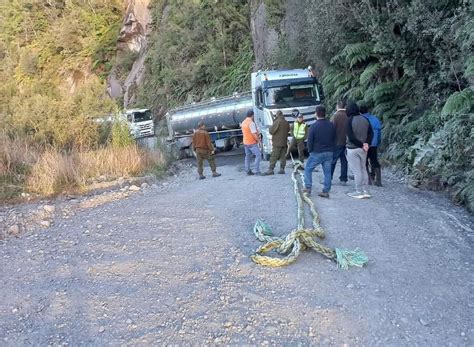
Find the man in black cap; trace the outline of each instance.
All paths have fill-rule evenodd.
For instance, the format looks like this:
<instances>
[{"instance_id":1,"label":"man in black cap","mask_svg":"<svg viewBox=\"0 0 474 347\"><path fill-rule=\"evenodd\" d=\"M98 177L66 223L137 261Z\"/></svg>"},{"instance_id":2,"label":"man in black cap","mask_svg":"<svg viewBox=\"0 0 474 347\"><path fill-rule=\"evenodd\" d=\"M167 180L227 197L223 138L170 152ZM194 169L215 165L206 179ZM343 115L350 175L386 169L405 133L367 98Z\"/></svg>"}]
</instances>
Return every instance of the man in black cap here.
<instances>
[{"instance_id":1,"label":"man in black cap","mask_svg":"<svg viewBox=\"0 0 474 347\"><path fill-rule=\"evenodd\" d=\"M347 146L347 160L350 168L354 175L355 190L347 194L348 196L359 199L370 198L371 196L368 189L368 174L366 168L367 153L369 149L369 145L372 141L373 133L369 121L361 115L357 104L353 102L348 102L346 109L348 118L346 148Z\"/></svg>"}]
</instances>

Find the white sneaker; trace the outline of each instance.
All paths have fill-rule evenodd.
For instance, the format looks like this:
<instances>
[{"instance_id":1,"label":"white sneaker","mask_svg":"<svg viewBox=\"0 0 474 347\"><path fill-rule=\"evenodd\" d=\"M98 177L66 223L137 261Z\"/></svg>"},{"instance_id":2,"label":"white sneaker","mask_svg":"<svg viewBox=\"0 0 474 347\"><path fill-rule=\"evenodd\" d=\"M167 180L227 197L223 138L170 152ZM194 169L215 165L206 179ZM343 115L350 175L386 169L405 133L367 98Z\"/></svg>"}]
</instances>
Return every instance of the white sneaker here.
<instances>
[{"instance_id":1,"label":"white sneaker","mask_svg":"<svg viewBox=\"0 0 474 347\"><path fill-rule=\"evenodd\" d=\"M353 191L355 192L351 192L347 193L347 195L353 198L360 199L366 198L365 197L365 196L362 192L358 191Z\"/></svg>"},{"instance_id":2,"label":"white sneaker","mask_svg":"<svg viewBox=\"0 0 474 347\"><path fill-rule=\"evenodd\" d=\"M362 192L363 198L371 198L371 195L368 190L363 190Z\"/></svg>"}]
</instances>

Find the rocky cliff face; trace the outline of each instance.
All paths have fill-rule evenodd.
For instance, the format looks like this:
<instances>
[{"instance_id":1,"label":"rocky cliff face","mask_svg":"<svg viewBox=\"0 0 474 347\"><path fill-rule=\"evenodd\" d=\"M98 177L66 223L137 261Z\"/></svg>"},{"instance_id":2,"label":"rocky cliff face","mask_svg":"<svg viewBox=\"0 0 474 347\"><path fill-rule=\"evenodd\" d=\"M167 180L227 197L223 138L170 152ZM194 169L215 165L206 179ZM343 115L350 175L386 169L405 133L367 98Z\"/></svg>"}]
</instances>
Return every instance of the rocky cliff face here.
<instances>
[{"instance_id":1,"label":"rocky cliff face","mask_svg":"<svg viewBox=\"0 0 474 347\"><path fill-rule=\"evenodd\" d=\"M134 102L136 98L135 94L137 85L140 85L144 77L145 65L144 66L147 44L147 37L150 32L151 15L149 10L150 0L127 0L128 4L122 27L120 31L117 47L117 60L119 61L125 57L133 57L133 64L129 73L125 76L119 75L118 71L119 67L115 65L107 81L109 95L115 99L123 97L123 108Z\"/></svg>"},{"instance_id":2,"label":"rocky cliff face","mask_svg":"<svg viewBox=\"0 0 474 347\"><path fill-rule=\"evenodd\" d=\"M267 13L266 6L263 0L251 0L251 31L254 49L255 61L255 69L261 69L265 68L267 63L278 46L279 35L275 29L268 26L266 19Z\"/></svg>"},{"instance_id":3,"label":"rocky cliff face","mask_svg":"<svg viewBox=\"0 0 474 347\"><path fill-rule=\"evenodd\" d=\"M273 18L273 26L268 24L268 9L264 0L251 0L251 31L254 48L255 59L255 69L274 68L281 68L290 65L291 62L280 61L282 55L290 57L298 53L298 43L301 39L303 30L305 29L305 0L289 0L285 1L281 10L281 18ZM281 52L281 50L289 50L289 52Z\"/></svg>"}]
</instances>

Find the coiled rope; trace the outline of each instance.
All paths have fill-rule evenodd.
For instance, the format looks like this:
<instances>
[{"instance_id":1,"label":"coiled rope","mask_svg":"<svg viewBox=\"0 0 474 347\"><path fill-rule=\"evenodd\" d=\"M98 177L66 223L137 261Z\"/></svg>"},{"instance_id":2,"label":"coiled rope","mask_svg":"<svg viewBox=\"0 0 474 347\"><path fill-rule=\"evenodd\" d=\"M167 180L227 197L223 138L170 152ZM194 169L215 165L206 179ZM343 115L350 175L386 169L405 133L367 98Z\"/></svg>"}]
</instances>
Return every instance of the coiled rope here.
<instances>
[{"instance_id":1,"label":"coiled rope","mask_svg":"<svg viewBox=\"0 0 474 347\"><path fill-rule=\"evenodd\" d=\"M259 219L255 223L253 231L258 240L265 243L265 244L258 248L251 257L252 261L263 266L276 267L287 265L295 262L301 250L311 248L330 259L335 260L339 268L347 269L351 266L356 266L361 267L368 262L368 258L363 251L357 249L353 251L339 248L331 249L315 241L314 236L323 239L326 235L320 224L320 219L313 203L309 196L301 191L298 176L303 183L303 174L300 169L304 165L299 161L295 161L292 156L293 166L293 171L291 177L293 182L295 195L297 203L297 228L293 230L284 238L274 237L270 226L263 221ZM305 204L309 207L312 218L312 229L305 228L304 216L305 212L304 208ZM264 255L273 249L284 257L272 257Z\"/></svg>"}]
</instances>

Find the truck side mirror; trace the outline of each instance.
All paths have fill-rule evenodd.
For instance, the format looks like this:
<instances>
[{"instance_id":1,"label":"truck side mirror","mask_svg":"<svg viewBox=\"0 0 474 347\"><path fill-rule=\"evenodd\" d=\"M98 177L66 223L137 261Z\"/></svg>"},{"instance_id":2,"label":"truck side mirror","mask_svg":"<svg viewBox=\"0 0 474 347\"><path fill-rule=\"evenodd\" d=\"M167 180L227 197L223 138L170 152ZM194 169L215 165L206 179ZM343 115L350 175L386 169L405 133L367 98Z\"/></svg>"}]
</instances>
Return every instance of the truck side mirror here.
<instances>
[{"instance_id":1,"label":"truck side mirror","mask_svg":"<svg viewBox=\"0 0 474 347\"><path fill-rule=\"evenodd\" d=\"M256 92L256 107L260 109L262 109L263 105L263 100L262 89L260 88L258 88Z\"/></svg>"}]
</instances>

